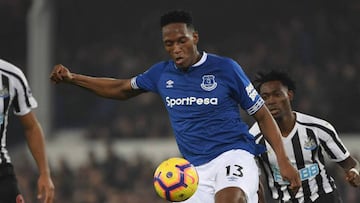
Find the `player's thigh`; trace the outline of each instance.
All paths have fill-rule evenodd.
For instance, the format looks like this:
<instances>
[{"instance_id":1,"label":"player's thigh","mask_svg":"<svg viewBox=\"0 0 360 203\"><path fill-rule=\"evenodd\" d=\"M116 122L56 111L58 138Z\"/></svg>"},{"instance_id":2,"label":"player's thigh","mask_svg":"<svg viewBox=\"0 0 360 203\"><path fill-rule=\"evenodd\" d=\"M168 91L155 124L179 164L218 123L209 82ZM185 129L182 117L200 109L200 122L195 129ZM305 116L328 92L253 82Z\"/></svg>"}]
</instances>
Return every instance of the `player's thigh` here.
<instances>
[{"instance_id":1,"label":"player's thigh","mask_svg":"<svg viewBox=\"0 0 360 203\"><path fill-rule=\"evenodd\" d=\"M216 164L217 166L217 172L215 184L215 193L221 192L233 194L231 196L234 200L239 199L246 198L248 203L257 203L258 199L257 190L258 192L259 179L258 168L255 160L253 155L246 151L242 150L231 150L219 156ZM215 203L222 203L227 201L219 201Z\"/></svg>"}]
</instances>

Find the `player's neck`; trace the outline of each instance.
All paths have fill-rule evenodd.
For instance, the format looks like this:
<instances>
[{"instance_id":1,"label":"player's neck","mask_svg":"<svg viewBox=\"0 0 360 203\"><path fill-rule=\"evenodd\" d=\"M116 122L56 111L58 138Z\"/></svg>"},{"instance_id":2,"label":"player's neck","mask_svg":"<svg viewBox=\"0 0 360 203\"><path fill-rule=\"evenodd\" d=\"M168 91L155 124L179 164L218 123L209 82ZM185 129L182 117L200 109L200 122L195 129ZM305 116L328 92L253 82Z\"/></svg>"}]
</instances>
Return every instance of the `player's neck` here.
<instances>
[{"instance_id":1,"label":"player's neck","mask_svg":"<svg viewBox=\"0 0 360 203\"><path fill-rule=\"evenodd\" d=\"M277 120L277 122L283 137L287 137L291 132L293 129L295 125L296 117L295 113L291 112L290 113L285 116L284 116L280 119Z\"/></svg>"}]
</instances>

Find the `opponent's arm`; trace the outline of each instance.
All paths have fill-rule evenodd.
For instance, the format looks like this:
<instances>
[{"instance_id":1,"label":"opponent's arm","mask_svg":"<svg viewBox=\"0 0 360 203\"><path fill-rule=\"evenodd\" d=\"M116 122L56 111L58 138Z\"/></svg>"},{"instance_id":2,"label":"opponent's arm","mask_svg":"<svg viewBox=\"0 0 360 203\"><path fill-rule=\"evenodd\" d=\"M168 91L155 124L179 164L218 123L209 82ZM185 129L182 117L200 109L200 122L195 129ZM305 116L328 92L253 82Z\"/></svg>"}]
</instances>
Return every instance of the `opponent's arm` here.
<instances>
[{"instance_id":1,"label":"opponent's arm","mask_svg":"<svg viewBox=\"0 0 360 203\"><path fill-rule=\"evenodd\" d=\"M334 150L335 157L337 157L336 153L345 153L349 154L344 160L340 161L337 162L338 165L342 167L345 172L345 178L351 185L355 187L359 187L360 185L360 175L359 177L360 170L360 166L359 162L346 151L342 151L336 152L337 151L335 147L334 148L335 152ZM339 136L338 136L334 127L328 123L328 127L334 131L336 139L322 138L323 139L328 141L326 141L326 145L330 146L332 145L336 145L335 140L337 140L337 144L338 143L342 144L342 142ZM330 151L326 153L330 156ZM341 157L341 154L337 156ZM328 136L327 132L325 135ZM321 136L321 134L318 135Z\"/></svg>"},{"instance_id":2,"label":"opponent's arm","mask_svg":"<svg viewBox=\"0 0 360 203\"><path fill-rule=\"evenodd\" d=\"M144 91L140 90L134 90L131 86L131 79L121 79L98 77L93 77L80 74L72 73L69 69L62 65L58 63L53 69L50 75L50 79L57 84L62 82L71 84L79 86L91 91L98 95L102 97L113 99L124 100L138 95Z\"/></svg>"},{"instance_id":3,"label":"opponent's arm","mask_svg":"<svg viewBox=\"0 0 360 203\"><path fill-rule=\"evenodd\" d=\"M301 184L300 178L298 172L291 164L286 154L281 137L281 132L272 116L269 111L264 104L254 115L254 117L257 122L262 133L273 149L276 155L281 174L284 180L291 182L289 188L295 192L300 188Z\"/></svg>"},{"instance_id":4,"label":"opponent's arm","mask_svg":"<svg viewBox=\"0 0 360 203\"><path fill-rule=\"evenodd\" d=\"M54 198L54 185L51 178L50 173L48 162L46 155L45 146L45 142L43 133L42 129L33 112L27 114L19 117L20 120L24 128L26 140L30 151L33 157L36 162L39 172L39 176L37 184L38 188L38 193L37 198L42 200L45 203L52 203Z\"/></svg>"}]
</instances>

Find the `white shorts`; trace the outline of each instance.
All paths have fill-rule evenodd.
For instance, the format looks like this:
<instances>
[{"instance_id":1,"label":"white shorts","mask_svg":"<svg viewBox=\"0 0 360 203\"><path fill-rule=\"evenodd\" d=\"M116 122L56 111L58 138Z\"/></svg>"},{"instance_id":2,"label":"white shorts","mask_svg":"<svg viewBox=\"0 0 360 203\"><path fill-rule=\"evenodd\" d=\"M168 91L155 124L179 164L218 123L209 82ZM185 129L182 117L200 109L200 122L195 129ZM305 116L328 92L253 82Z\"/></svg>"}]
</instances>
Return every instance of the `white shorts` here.
<instances>
[{"instance_id":1,"label":"white shorts","mask_svg":"<svg viewBox=\"0 0 360 203\"><path fill-rule=\"evenodd\" d=\"M199 185L197 190L194 195L183 203L215 203L215 193L227 187L237 187L242 189L245 193L247 197L247 203L258 203L258 194L257 194L259 182L259 177L258 168L254 156L250 153L244 150L236 149L238 150L231 150L223 153L211 161L205 164L196 167L199 177Z\"/></svg>"}]
</instances>

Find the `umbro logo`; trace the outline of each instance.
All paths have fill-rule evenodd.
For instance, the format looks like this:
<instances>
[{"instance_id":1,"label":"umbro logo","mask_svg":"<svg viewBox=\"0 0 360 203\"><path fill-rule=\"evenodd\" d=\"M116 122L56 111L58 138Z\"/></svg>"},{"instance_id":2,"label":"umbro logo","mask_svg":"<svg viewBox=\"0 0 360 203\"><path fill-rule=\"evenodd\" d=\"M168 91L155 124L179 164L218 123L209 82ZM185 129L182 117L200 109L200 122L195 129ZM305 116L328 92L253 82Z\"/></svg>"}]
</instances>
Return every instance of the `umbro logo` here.
<instances>
[{"instance_id":1,"label":"umbro logo","mask_svg":"<svg viewBox=\"0 0 360 203\"><path fill-rule=\"evenodd\" d=\"M166 81L166 88L173 88L174 81L173 80L170 80Z\"/></svg>"}]
</instances>

